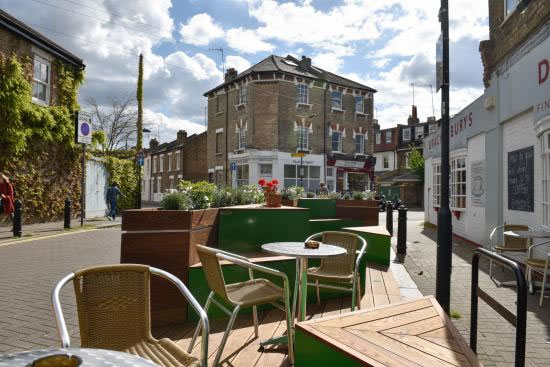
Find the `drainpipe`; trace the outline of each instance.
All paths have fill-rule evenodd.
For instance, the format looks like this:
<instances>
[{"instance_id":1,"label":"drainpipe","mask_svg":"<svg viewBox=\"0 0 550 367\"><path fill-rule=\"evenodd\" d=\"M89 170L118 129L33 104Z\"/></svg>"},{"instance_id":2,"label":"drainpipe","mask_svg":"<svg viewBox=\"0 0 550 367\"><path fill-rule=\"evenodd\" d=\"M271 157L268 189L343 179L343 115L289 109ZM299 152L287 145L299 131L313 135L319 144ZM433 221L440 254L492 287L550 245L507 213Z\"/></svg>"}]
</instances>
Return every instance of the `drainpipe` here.
<instances>
[{"instance_id":1,"label":"drainpipe","mask_svg":"<svg viewBox=\"0 0 550 367\"><path fill-rule=\"evenodd\" d=\"M228 183L228 137L229 109L229 93L230 89L228 85L228 88L226 92L226 103L225 124L225 137L226 135L225 142L225 168L224 166L225 174L225 184L227 187Z\"/></svg>"},{"instance_id":2,"label":"drainpipe","mask_svg":"<svg viewBox=\"0 0 550 367\"><path fill-rule=\"evenodd\" d=\"M328 87L328 83L325 79L324 103L323 108L323 133L324 137L323 146L323 154L324 160L323 164L324 170L324 182L326 186L327 184L327 179L326 175L327 167L327 155L326 150L327 128L326 114L327 104L327 97ZM337 180L335 176L335 185Z\"/></svg>"}]
</instances>

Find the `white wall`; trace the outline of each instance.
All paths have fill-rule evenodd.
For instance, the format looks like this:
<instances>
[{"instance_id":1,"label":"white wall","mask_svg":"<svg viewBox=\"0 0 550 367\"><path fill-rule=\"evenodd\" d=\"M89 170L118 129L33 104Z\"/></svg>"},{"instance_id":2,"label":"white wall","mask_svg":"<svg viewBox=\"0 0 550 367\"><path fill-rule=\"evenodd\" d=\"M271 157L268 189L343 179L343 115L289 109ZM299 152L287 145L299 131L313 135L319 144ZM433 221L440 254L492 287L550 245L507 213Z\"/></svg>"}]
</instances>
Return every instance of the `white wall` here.
<instances>
[{"instance_id":1,"label":"white wall","mask_svg":"<svg viewBox=\"0 0 550 367\"><path fill-rule=\"evenodd\" d=\"M468 140L467 179L467 199L465 217L465 230L464 237L478 244L483 244L487 242L485 238L485 207L474 207L472 204L472 195L471 162L484 161L486 166L485 155L485 134L480 134ZM485 191L489 190L491 188L484 187Z\"/></svg>"},{"instance_id":2,"label":"white wall","mask_svg":"<svg viewBox=\"0 0 550 367\"><path fill-rule=\"evenodd\" d=\"M424 198L424 203L425 221L433 224L437 224L437 212L434 210L433 205L433 159L430 157L425 160Z\"/></svg>"},{"instance_id":3,"label":"white wall","mask_svg":"<svg viewBox=\"0 0 550 367\"><path fill-rule=\"evenodd\" d=\"M395 166L395 155L394 151L388 151L386 152L377 152L373 153L374 157L376 157L376 159L375 172L384 171L392 171L396 169ZM383 168L383 164L384 156L387 156L389 164L388 168Z\"/></svg>"},{"instance_id":4,"label":"white wall","mask_svg":"<svg viewBox=\"0 0 550 367\"><path fill-rule=\"evenodd\" d=\"M535 132L532 113L530 109L529 111L518 116L508 121L502 125L503 129L503 183L503 219L506 223L535 225L540 224L542 215L540 202L542 201L541 190L541 167L542 167L539 142ZM508 209L508 152L528 147L534 145L534 186L535 208L534 212L515 211Z\"/></svg>"}]
</instances>

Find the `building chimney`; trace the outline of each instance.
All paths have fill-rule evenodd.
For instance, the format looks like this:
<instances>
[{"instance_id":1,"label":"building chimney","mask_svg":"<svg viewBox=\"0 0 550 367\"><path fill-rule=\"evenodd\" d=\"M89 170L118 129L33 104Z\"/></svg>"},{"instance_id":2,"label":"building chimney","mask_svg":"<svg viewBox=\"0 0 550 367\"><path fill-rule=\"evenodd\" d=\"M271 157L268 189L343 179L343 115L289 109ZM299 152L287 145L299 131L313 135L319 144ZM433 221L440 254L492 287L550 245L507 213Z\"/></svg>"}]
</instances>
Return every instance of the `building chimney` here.
<instances>
[{"instance_id":1,"label":"building chimney","mask_svg":"<svg viewBox=\"0 0 550 367\"><path fill-rule=\"evenodd\" d=\"M154 137L153 139L151 139L149 143L149 147L150 149L158 147L159 143Z\"/></svg>"},{"instance_id":2,"label":"building chimney","mask_svg":"<svg viewBox=\"0 0 550 367\"><path fill-rule=\"evenodd\" d=\"M373 127L375 131L376 131L380 130L380 126L377 119L373 119Z\"/></svg>"},{"instance_id":3,"label":"building chimney","mask_svg":"<svg viewBox=\"0 0 550 367\"><path fill-rule=\"evenodd\" d=\"M302 56L302 58L300 62L299 63L300 67L304 70L307 71L311 68L311 58L305 57L307 56Z\"/></svg>"},{"instance_id":4,"label":"building chimney","mask_svg":"<svg viewBox=\"0 0 550 367\"><path fill-rule=\"evenodd\" d=\"M181 143L185 142L187 139L187 132L184 130L179 130L177 133L177 141Z\"/></svg>"},{"instance_id":5,"label":"building chimney","mask_svg":"<svg viewBox=\"0 0 550 367\"><path fill-rule=\"evenodd\" d=\"M225 74L225 82L229 82L235 80L238 74L236 69L234 68L228 68Z\"/></svg>"},{"instance_id":6,"label":"building chimney","mask_svg":"<svg viewBox=\"0 0 550 367\"><path fill-rule=\"evenodd\" d=\"M410 125L418 124L420 121L417 115L417 106L413 105L412 106L412 115L410 115L407 121L407 124Z\"/></svg>"},{"instance_id":7,"label":"building chimney","mask_svg":"<svg viewBox=\"0 0 550 367\"><path fill-rule=\"evenodd\" d=\"M434 116L430 116L427 118L427 122L436 122L436 117Z\"/></svg>"}]
</instances>

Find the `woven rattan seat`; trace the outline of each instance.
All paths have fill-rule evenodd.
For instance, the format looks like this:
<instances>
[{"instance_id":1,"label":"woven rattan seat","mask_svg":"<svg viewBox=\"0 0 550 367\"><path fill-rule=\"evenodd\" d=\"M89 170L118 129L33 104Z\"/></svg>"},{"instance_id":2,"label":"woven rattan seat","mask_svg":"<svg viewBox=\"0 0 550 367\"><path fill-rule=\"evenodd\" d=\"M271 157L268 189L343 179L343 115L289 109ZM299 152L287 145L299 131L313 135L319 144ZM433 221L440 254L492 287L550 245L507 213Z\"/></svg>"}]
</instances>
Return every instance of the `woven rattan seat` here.
<instances>
[{"instance_id":1,"label":"woven rattan seat","mask_svg":"<svg viewBox=\"0 0 550 367\"><path fill-rule=\"evenodd\" d=\"M539 268L543 269L545 266L546 262L546 258L526 258L524 261L526 265L527 265L534 268Z\"/></svg>"},{"instance_id":2,"label":"woven rattan seat","mask_svg":"<svg viewBox=\"0 0 550 367\"><path fill-rule=\"evenodd\" d=\"M500 244L493 247L495 251L500 252L526 252L526 250L527 248L522 246L520 247L513 247L505 246Z\"/></svg>"},{"instance_id":3,"label":"woven rattan seat","mask_svg":"<svg viewBox=\"0 0 550 367\"><path fill-rule=\"evenodd\" d=\"M318 304L320 304L320 292L319 287L335 287L328 285L320 284L320 282L329 283L340 283L352 285L350 289L339 286L339 289L350 291L352 292L352 303L351 310L354 311L356 305L360 310L360 302L361 296L360 283L358 280L358 266L362 256L366 249L366 241L362 238L355 234L347 232L328 231L313 235L306 239L306 242L320 237L323 243L332 245L344 248L347 251L345 255L329 257L321 259L320 266L309 268L307 273L308 279L314 280L316 284L307 284L316 286ZM361 248L360 254L356 257L356 251Z\"/></svg>"},{"instance_id":4,"label":"woven rattan seat","mask_svg":"<svg viewBox=\"0 0 550 367\"><path fill-rule=\"evenodd\" d=\"M235 284L230 284L225 287L230 301L243 307L260 304L271 303L280 300L284 297L284 290L266 279L255 279Z\"/></svg>"},{"instance_id":5,"label":"woven rattan seat","mask_svg":"<svg viewBox=\"0 0 550 367\"><path fill-rule=\"evenodd\" d=\"M150 307L150 283L151 273L164 277L177 285L193 307L197 307L201 312L201 322L205 320L204 326L208 329L206 315L179 279L161 270L144 265L122 264L86 268L69 275L59 282L54 291L54 309L64 348L68 347L69 343L59 302L59 291L63 285L72 279L75 292L81 341L81 347L114 350L134 354L152 361L161 366L168 367L197 367L202 365L200 361L168 339L156 340L151 334ZM207 351L203 351L203 365L206 365Z\"/></svg>"}]
</instances>

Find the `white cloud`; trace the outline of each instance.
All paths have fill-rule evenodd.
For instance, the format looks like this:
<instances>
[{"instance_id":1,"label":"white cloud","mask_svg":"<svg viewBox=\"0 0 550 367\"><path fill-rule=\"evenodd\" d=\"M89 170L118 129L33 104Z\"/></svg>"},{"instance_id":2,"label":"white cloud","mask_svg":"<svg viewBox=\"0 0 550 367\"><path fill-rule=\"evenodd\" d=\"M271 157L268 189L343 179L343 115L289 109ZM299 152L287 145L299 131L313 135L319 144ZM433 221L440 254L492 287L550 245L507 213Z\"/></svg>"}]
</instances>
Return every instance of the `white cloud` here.
<instances>
[{"instance_id":1,"label":"white cloud","mask_svg":"<svg viewBox=\"0 0 550 367\"><path fill-rule=\"evenodd\" d=\"M222 27L215 23L211 16L205 13L194 15L185 25L181 24L179 32L182 37L183 42L194 45L208 45L213 40L223 37L224 33Z\"/></svg>"},{"instance_id":2,"label":"white cloud","mask_svg":"<svg viewBox=\"0 0 550 367\"><path fill-rule=\"evenodd\" d=\"M373 61L374 65L378 68L382 68L386 67L391 60L390 58L380 58Z\"/></svg>"},{"instance_id":3,"label":"white cloud","mask_svg":"<svg viewBox=\"0 0 550 367\"><path fill-rule=\"evenodd\" d=\"M230 55L231 56L227 56L225 62L226 68L235 68L237 71L239 73L247 69L251 66L250 62L244 58L240 56L236 56Z\"/></svg>"},{"instance_id":4,"label":"white cloud","mask_svg":"<svg viewBox=\"0 0 550 367\"><path fill-rule=\"evenodd\" d=\"M229 29L226 33L226 40L229 46L234 49L246 53L270 52L276 47L269 43L265 42L256 30L246 29L240 27Z\"/></svg>"},{"instance_id":5,"label":"white cloud","mask_svg":"<svg viewBox=\"0 0 550 367\"><path fill-rule=\"evenodd\" d=\"M171 117L159 112L155 112L146 108L144 111L144 117L145 121L149 121L151 126L150 127L151 133L146 133L145 138L145 145L149 147L149 140L154 138L158 140L160 138L159 142L166 142L175 140L177 136L177 132L180 130L185 130L189 136L195 134L199 134L205 131L204 123L200 124L189 120L176 117Z\"/></svg>"}]
</instances>

